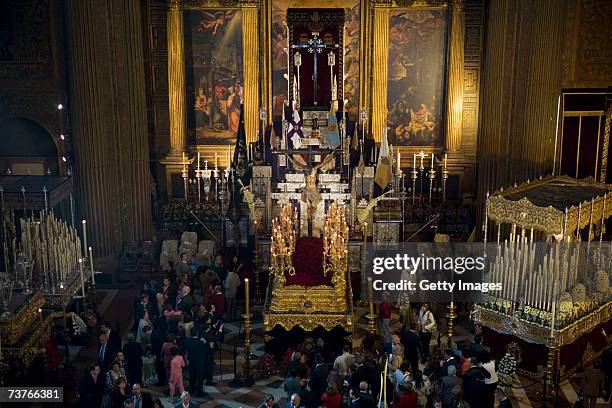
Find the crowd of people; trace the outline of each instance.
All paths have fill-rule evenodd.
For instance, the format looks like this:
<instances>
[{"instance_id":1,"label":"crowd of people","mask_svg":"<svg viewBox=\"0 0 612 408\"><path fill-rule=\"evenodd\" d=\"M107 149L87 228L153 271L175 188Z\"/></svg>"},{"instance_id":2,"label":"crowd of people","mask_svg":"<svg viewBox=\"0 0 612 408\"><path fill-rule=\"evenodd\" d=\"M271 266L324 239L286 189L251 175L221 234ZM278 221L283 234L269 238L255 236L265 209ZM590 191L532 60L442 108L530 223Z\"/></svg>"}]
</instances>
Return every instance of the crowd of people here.
<instances>
[{"instance_id":1,"label":"crowd of people","mask_svg":"<svg viewBox=\"0 0 612 408\"><path fill-rule=\"evenodd\" d=\"M224 339L224 322L238 320L237 299L241 284L249 269L235 257L226 267L220 254L215 256L209 265L200 265L184 254L180 262L168 271L161 282L150 281L144 283L133 305L133 325L125 343L117 329L107 320L99 325L97 358L84 375L77 388L80 406L110 408L162 408L162 403L141 389L151 385L161 386L179 408L194 407L191 396L205 397L204 385L216 385L213 376L215 365L214 357ZM378 306L379 335L366 335L355 350L352 344L345 344L342 350L332 350L319 338L312 347L300 347L288 354L282 366L285 372L286 408L372 408L376 407L415 408L507 408L512 406L504 388L499 386L497 367L481 336L476 335L471 342L443 350L432 344L432 336L437 330L438 322L428 304L411 305L401 331L393 332L391 323L393 304L385 298ZM607 368L597 364L585 372L581 389L588 405L609 381L609 367L612 360L612 347L608 346ZM274 396L268 393L260 408L279 408ZM184 372L189 373L187 382L183 377Z\"/></svg>"},{"instance_id":2,"label":"crowd of people","mask_svg":"<svg viewBox=\"0 0 612 408\"><path fill-rule=\"evenodd\" d=\"M370 408L382 406L392 406L400 408L492 408L497 400L502 408L512 407L511 403L503 388L499 387L495 363L489 352L482 344L482 336L475 336L474 341L462 348L448 349L441 354L436 346L433 353L430 344L436 321L427 304L423 304L415 315L414 324L408 324L398 333L390 333L385 301L378 307L381 314L381 336L364 338L359 351L354 353L350 344L345 345L341 354L335 357L327 353L319 338L316 348L309 351L295 351L287 365L284 386L287 396L287 408L315 408L321 406L328 408L338 408L344 405L350 408ZM274 397L268 394L260 408L274 408Z\"/></svg>"},{"instance_id":3,"label":"crowd of people","mask_svg":"<svg viewBox=\"0 0 612 408\"><path fill-rule=\"evenodd\" d=\"M187 254L183 254L180 261L167 271L161 282L151 281L144 283L133 306L134 324L124 344L120 334L109 321L104 321L100 326L97 360L89 368L77 387L79 405L84 407L120 408L127 407L144 408L161 407L162 403L141 390L143 386L155 385L165 387L168 396L175 398L178 407L188 407L191 396L200 397L205 396L204 385L215 385L213 378L215 363L213 358L224 338L224 321L233 321L238 318L237 303L238 290L248 269L234 256L230 266L225 266L221 255L216 255L208 266L196 262ZM184 369L189 373L188 391L183 378ZM196 295L195 289L200 291L201 296Z\"/></svg>"}]
</instances>

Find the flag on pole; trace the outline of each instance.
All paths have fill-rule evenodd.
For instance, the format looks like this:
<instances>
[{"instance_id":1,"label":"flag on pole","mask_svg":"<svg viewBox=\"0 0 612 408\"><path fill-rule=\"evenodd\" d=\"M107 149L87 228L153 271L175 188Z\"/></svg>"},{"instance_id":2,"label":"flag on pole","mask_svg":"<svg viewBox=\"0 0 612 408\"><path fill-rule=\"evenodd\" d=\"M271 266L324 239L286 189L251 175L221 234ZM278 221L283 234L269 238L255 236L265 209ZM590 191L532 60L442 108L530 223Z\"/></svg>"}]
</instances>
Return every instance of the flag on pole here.
<instances>
[{"instance_id":1,"label":"flag on pole","mask_svg":"<svg viewBox=\"0 0 612 408\"><path fill-rule=\"evenodd\" d=\"M392 178L392 174L391 161L387 136L387 128L385 127L382 140L376 169L375 178L375 182L384 190L390 183Z\"/></svg>"},{"instance_id":2,"label":"flag on pole","mask_svg":"<svg viewBox=\"0 0 612 408\"><path fill-rule=\"evenodd\" d=\"M328 114L328 125L327 142L330 148L337 148L340 144L340 138L338 124L334 108L332 108Z\"/></svg>"},{"instance_id":3,"label":"flag on pole","mask_svg":"<svg viewBox=\"0 0 612 408\"><path fill-rule=\"evenodd\" d=\"M295 149L302 148L301 139L304 135L302 129L302 122L294 100L292 110L292 114L289 123L287 136L292 142Z\"/></svg>"},{"instance_id":4,"label":"flag on pole","mask_svg":"<svg viewBox=\"0 0 612 408\"><path fill-rule=\"evenodd\" d=\"M241 179L245 186L250 182L250 171L247 150L246 133L244 123L244 107L242 104L240 108L239 127L236 136L236 141L232 163L231 167L235 170L236 176Z\"/></svg>"}]
</instances>

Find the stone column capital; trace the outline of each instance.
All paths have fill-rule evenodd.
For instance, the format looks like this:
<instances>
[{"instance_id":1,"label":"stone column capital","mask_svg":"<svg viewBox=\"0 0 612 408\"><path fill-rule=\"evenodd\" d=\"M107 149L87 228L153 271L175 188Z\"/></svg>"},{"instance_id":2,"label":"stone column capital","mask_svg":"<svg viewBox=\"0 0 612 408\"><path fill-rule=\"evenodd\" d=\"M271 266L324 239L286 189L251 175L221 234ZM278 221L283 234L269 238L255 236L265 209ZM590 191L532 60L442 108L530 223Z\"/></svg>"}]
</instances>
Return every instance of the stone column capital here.
<instances>
[{"instance_id":1,"label":"stone column capital","mask_svg":"<svg viewBox=\"0 0 612 408\"><path fill-rule=\"evenodd\" d=\"M454 12L459 12L463 11L465 3L465 0L451 0L450 4L453 11Z\"/></svg>"}]
</instances>

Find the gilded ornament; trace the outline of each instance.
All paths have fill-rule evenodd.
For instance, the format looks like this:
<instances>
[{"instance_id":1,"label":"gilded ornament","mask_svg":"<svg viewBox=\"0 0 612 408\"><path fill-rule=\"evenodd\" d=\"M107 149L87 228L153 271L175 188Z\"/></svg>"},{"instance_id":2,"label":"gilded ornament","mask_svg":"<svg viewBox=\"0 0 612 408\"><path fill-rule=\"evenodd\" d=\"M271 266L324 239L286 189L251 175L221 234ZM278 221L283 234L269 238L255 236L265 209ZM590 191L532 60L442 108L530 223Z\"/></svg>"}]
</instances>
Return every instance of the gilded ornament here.
<instances>
[{"instance_id":1,"label":"gilded ornament","mask_svg":"<svg viewBox=\"0 0 612 408\"><path fill-rule=\"evenodd\" d=\"M609 291L610 287L609 281L609 277L607 272L602 270L600 270L596 272L595 277L595 288L596 292L603 293L607 295Z\"/></svg>"},{"instance_id":2,"label":"gilded ornament","mask_svg":"<svg viewBox=\"0 0 612 408\"><path fill-rule=\"evenodd\" d=\"M578 283L571 289L571 293L572 299L574 303L580 302L584 302L587 298L586 292L586 288L582 283Z\"/></svg>"}]
</instances>

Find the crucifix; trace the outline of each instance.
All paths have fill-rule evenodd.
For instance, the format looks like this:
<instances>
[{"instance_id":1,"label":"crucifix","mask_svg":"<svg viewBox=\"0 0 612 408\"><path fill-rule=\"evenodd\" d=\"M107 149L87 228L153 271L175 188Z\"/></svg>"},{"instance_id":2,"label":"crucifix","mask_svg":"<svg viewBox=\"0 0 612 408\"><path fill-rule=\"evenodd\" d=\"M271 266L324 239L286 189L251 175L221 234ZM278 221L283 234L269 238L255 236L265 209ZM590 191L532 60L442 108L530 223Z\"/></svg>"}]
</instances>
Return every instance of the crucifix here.
<instances>
[{"instance_id":1,"label":"crucifix","mask_svg":"<svg viewBox=\"0 0 612 408\"><path fill-rule=\"evenodd\" d=\"M314 105L318 104L317 96L318 94L318 54L322 53L323 50L328 49L335 49L339 48L339 44L334 44L330 46L325 45L319 37L319 32L312 32L312 38L308 40L307 44L292 45L291 48L296 49L306 49L309 53L313 54L313 73L312 77L313 83L313 97ZM301 57L300 62L301 64Z\"/></svg>"}]
</instances>

